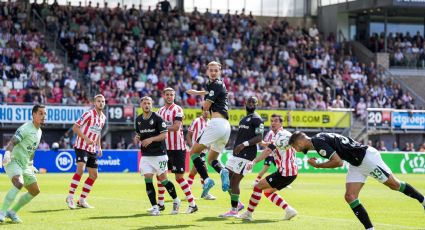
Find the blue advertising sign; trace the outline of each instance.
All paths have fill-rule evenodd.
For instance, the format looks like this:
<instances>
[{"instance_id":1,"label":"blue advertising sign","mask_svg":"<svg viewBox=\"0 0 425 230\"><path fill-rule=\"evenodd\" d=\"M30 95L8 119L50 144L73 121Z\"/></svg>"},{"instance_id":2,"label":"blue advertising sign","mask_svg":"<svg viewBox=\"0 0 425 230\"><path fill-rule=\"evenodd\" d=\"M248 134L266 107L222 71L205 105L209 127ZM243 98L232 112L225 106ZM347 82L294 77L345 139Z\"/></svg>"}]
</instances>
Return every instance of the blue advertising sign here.
<instances>
[{"instance_id":1,"label":"blue advertising sign","mask_svg":"<svg viewBox=\"0 0 425 230\"><path fill-rule=\"evenodd\" d=\"M403 111L401 112L397 111L393 111L392 114L392 127L396 129L425 129L425 113L423 112L411 112Z\"/></svg>"},{"instance_id":2,"label":"blue advertising sign","mask_svg":"<svg viewBox=\"0 0 425 230\"><path fill-rule=\"evenodd\" d=\"M47 111L46 121L47 123L58 124L71 124L75 123L86 110L90 109L90 107L76 106L46 106L46 113ZM22 123L27 122L32 120L32 105L0 105L0 123Z\"/></svg>"},{"instance_id":3,"label":"blue advertising sign","mask_svg":"<svg viewBox=\"0 0 425 230\"><path fill-rule=\"evenodd\" d=\"M74 150L65 150L53 151L38 150L35 152L34 165L38 170L43 169L47 172L75 172L76 168L76 163L75 154ZM98 168L99 172L138 172L139 154L137 150L104 150L102 157L98 159ZM4 150L0 150L0 162L1 162L3 158ZM2 165L0 164L0 172L4 172Z\"/></svg>"}]
</instances>

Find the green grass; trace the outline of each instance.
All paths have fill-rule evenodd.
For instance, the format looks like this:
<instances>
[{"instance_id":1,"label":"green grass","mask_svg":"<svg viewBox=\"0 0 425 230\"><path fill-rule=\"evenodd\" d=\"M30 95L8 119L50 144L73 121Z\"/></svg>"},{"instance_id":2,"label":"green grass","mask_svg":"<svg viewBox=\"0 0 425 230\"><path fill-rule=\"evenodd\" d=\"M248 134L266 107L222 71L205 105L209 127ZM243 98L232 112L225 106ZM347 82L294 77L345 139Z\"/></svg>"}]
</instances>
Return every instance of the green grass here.
<instances>
[{"instance_id":1,"label":"green grass","mask_svg":"<svg viewBox=\"0 0 425 230\"><path fill-rule=\"evenodd\" d=\"M229 210L230 200L228 193L223 193L218 185L212 189L211 193L218 197L216 201L197 200L199 212L192 214L169 215L172 204L168 194L166 201L166 210L158 217L152 217L147 215L146 211L150 206L146 193L143 180L138 174L110 174L102 173L99 177L88 200L96 209L85 209L69 210L65 203L65 199L72 174L43 174L37 175L42 193L20 212L20 216L24 223L19 225L8 223L0 225L0 229L97 229L176 229L183 228L196 229L200 228L207 229L300 229L304 230L311 229L362 229L362 225L356 218L344 200L345 174L303 174L299 176L290 189L285 189L279 192L300 214L291 221L282 221L284 212L263 197L254 214L254 222L246 222L235 219L219 219L218 215ZM425 229L425 214L423 209L417 201L391 190L369 178L360 196L360 200L368 211L372 221L377 229ZM421 191L425 193L425 184L424 175L397 175L400 179L408 182ZM241 200L247 205L252 190L251 185L255 175L251 174L241 183ZM11 185L5 175L0 174L0 196L1 202ZM198 176L194 186L194 195L199 198L201 191ZM185 211L187 207L187 202L183 201L181 211ZM184 198L180 188L178 188L180 198ZM215 180L220 184L218 176L214 173Z\"/></svg>"}]
</instances>

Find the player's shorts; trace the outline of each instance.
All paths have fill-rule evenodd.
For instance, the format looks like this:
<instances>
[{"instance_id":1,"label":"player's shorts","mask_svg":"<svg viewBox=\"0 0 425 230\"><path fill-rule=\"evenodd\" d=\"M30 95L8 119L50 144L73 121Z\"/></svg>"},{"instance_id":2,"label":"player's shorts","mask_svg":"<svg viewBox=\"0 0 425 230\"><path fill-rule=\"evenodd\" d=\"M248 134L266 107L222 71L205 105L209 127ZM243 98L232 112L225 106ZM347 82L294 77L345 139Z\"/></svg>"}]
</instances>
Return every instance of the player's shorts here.
<instances>
[{"instance_id":1,"label":"player's shorts","mask_svg":"<svg viewBox=\"0 0 425 230\"><path fill-rule=\"evenodd\" d=\"M168 160L168 168L172 170L170 171L173 173L183 173L185 172L186 158L186 150L167 150Z\"/></svg>"},{"instance_id":2,"label":"player's shorts","mask_svg":"<svg viewBox=\"0 0 425 230\"><path fill-rule=\"evenodd\" d=\"M296 179L297 175L291 176L282 176L278 171L274 173L269 175L265 178L271 187L280 190L288 186L289 185Z\"/></svg>"},{"instance_id":3,"label":"player's shorts","mask_svg":"<svg viewBox=\"0 0 425 230\"><path fill-rule=\"evenodd\" d=\"M272 155L269 155L269 156L265 158L264 162L264 166L265 165L271 166L272 164L276 165L274 158Z\"/></svg>"},{"instance_id":4,"label":"player's shorts","mask_svg":"<svg viewBox=\"0 0 425 230\"><path fill-rule=\"evenodd\" d=\"M26 167L22 167L16 160L12 159L4 168L5 172L11 180L14 176L19 175L19 180L26 186L30 185L37 182L37 180L32 168L28 166Z\"/></svg>"},{"instance_id":5,"label":"player's shorts","mask_svg":"<svg viewBox=\"0 0 425 230\"><path fill-rule=\"evenodd\" d=\"M346 183L352 183L357 182L364 183L369 175L374 178L380 182L383 183L387 181L392 172L382 159L379 151L372 147L368 147L364 158L362 162L359 166L354 166L350 164L348 166L348 172L346 178Z\"/></svg>"},{"instance_id":6,"label":"player's shorts","mask_svg":"<svg viewBox=\"0 0 425 230\"><path fill-rule=\"evenodd\" d=\"M204 129L199 139L198 143L206 146L219 153L221 153L226 145L229 139L231 131L231 129L229 121L223 118L212 118L209 123Z\"/></svg>"},{"instance_id":7,"label":"player's shorts","mask_svg":"<svg viewBox=\"0 0 425 230\"><path fill-rule=\"evenodd\" d=\"M245 175L252 170L246 170L246 165L251 161L249 160L231 155L229 155L229 157L226 163L226 168L232 171L233 172L244 176Z\"/></svg>"},{"instance_id":8,"label":"player's shorts","mask_svg":"<svg viewBox=\"0 0 425 230\"><path fill-rule=\"evenodd\" d=\"M140 162L140 171L142 175L147 174L153 174L160 175L167 172L168 170L167 164L168 162L168 156L166 155L163 155L159 156L142 156Z\"/></svg>"},{"instance_id":9,"label":"player's shorts","mask_svg":"<svg viewBox=\"0 0 425 230\"><path fill-rule=\"evenodd\" d=\"M98 168L97 155L94 153L88 152L88 151L76 148L73 149L75 149L76 157L76 162L82 162L86 164L86 167L93 168Z\"/></svg>"}]
</instances>

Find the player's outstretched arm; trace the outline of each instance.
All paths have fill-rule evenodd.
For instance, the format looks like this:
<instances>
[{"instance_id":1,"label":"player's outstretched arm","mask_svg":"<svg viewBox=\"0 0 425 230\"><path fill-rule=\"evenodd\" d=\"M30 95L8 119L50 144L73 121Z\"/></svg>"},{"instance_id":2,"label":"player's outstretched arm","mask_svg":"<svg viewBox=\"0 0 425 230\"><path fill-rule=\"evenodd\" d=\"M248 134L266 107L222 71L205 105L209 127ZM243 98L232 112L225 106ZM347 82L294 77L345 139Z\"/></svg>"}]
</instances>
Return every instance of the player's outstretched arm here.
<instances>
[{"instance_id":1,"label":"player's outstretched arm","mask_svg":"<svg viewBox=\"0 0 425 230\"><path fill-rule=\"evenodd\" d=\"M198 91L200 90L198 90L190 89L186 91L187 94L192 95L199 95L203 96L207 94L207 92L203 90Z\"/></svg>"},{"instance_id":2,"label":"player's outstretched arm","mask_svg":"<svg viewBox=\"0 0 425 230\"><path fill-rule=\"evenodd\" d=\"M264 159L271 154L273 150L272 149L267 147L267 148L262 151L260 155L256 157L253 161L248 163L247 166L247 170L251 170L253 166L254 165L260 161Z\"/></svg>"},{"instance_id":3,"label":"player's outstretched arm","mask_svg":"<svg viewBox=\"0 0 425 230\"><path fill-rule=\"evenodd\" d=\"M322 163L318 164L316 161L316 158L310 158L308 161L309 164L316 168L334 168L341 167L343 166L343 162L341 158L337 155L339 154L334 153L329 160L329 161Z\"/></svg>"}]
</instances>

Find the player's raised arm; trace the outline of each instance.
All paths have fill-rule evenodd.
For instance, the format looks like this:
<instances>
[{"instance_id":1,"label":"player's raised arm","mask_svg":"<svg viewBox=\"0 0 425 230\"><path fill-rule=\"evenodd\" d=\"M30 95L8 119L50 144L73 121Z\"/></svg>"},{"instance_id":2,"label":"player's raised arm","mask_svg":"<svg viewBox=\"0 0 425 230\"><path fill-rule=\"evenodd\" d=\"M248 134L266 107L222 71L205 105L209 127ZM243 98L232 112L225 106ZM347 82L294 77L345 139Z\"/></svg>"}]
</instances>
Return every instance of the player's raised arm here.
<instances>
[{"instance_id":1,"label":"player's raised arm","mask_svg":"<svg viewBox=\"0 0 425 230\"><path fill-rule=\"evenodd\" d=\"M203 96L207 94L207 92L203 90L198 90L190 89L186 91L187 94L192 95L198 95Z\"/></svg>"}]
</instances>

